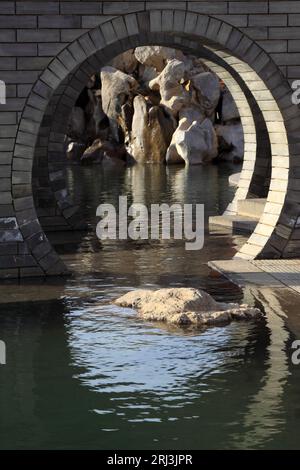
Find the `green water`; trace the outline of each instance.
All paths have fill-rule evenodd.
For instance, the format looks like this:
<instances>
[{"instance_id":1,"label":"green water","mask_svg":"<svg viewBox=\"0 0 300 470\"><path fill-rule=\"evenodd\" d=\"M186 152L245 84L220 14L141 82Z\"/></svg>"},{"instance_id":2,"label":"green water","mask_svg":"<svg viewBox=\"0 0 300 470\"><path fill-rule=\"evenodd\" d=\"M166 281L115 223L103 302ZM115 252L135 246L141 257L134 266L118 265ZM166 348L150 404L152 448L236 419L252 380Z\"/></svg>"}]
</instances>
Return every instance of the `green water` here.
<instances>
[{"instance_id":1,"label":"green water","mask_svg":"<svg viewBox=\"0 0 300 470\"><path fill-rule=\"evenodd\" d=\"M300 299L283 289L239 289L223 279L211 277L206 264L210 259L230 258L243 241L241 236L234 237L223 231L207 232L203 251L186 252L182 241L120 241L100 243L95 236L95 209L100 202L116 202L119 194L128 195L131 202L182 202L205 203L206 216L221 213L231 198L234 191L226 184L230 168L213 166L188 170L153 166L116 171L95 166L91 168L68 168L68 181L71 192L84 209L90 228L89 232L52 234L51 239L73 273L71 277L59 280L11 282L0 285L0 338L7 344L7 364L0 367L0 449L140 449L299 448L300 408L298 401L300 389L300 367L291 364L291 342L300 335ZM177 329L138 320L131 309L121 309L112 304L112 300L128 290L140 287L161 287L166 286L192 286L207 289L217 300L245 302L261 307L266 317L259 323L233 323L225 327L202 331Z\"/></svg>"}]
</instances>

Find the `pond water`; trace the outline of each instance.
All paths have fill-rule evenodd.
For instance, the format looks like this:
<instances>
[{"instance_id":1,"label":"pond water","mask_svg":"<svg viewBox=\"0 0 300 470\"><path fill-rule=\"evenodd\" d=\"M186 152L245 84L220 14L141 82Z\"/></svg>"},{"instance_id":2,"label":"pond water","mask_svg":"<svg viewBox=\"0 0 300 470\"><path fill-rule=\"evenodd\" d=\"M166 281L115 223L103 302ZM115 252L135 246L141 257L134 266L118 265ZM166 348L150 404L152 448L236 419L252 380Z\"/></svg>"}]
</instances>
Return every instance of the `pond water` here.
<instances>
[{"instance_id":1,"label":"pond water","mask_svg":"<svg viewBox=\"0 0 300 470\"><path fill-rule=\"evenodd\" d=\"M300 408L298 401L300 389L300 367L291 364L291 344L300 332L300 298L283 289L240 289L224 279L208 275L207 260L231 258L244 240L242 236L234 236L218 229L209 235L207 227L204 248L200 251L185 251L183 241L98 241L95 234L96 208L102 202L116 203L119 195L127 195L131 202L158 203L205 203L206 216L222 213L233 193L227 182L232 168L224 166L199 167L190 169L153 166L129 168L125 170L107 169L97 166L83 168L74 166L68 169L68 185L75 199L81 204L91 228L87 232L48 234L74 275L65 279L27 280L21 283L7 282L0 285L0 339L5 341L7 348L7 365L0 365L0 449L245 449L299 448ZM202 331L175 328L139 320L131 309L118 308L111 301L134 287L192 286L205 289L218 300L246 302L264 309L265 317L261 322L238 323Z\"/></svg>"}]
</instances>

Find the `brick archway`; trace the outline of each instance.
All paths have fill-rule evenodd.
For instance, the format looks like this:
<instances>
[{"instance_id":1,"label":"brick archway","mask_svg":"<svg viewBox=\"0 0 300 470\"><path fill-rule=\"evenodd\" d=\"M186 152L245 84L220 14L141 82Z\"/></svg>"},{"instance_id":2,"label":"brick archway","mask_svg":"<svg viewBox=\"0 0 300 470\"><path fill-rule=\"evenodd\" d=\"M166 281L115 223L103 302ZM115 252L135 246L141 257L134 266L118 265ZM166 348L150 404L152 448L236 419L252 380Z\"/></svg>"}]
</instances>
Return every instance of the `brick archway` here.
<instances>
[{"instance_id":1,"label":"brick archway","mask_svg":"<svg viewBox=\"0 0 300 470\"><path fill-rule=\"evenodd\" d=\"M195 50L204 45L237 71L243 78L254 97L264 117L269 133L272 152L272 174L269 194L265 210L255 231L237 256L248 258L263 257L283 257L300 254L300 242L295 239L299 214L297 195L295 195L293 178L289 182L289 170L300 157L300 139L294 131L295 127L294 120L300 118L299 109L291 103L291 89L270 57L252 40L232 26L218 19L204 15L173 9L168 10L154 10L117 17L84 34L58 54L41 75L30 93L20 121L14 149L12 180L12 190L16 224L16 230L19 234L19 241L30 259L30 267L32 275L63 274L66 269L44 234L37 217L32 196L32 166L41 122L51 99L63 83L80 67L80 73L76 75L79 82L84 62L87 74L96 59L98 68L123 51L140 45L153 44L161 44L191 50ZM14 263L22 277L22 261L20 257L20 264Z\"/></svg>"}]
</instances>

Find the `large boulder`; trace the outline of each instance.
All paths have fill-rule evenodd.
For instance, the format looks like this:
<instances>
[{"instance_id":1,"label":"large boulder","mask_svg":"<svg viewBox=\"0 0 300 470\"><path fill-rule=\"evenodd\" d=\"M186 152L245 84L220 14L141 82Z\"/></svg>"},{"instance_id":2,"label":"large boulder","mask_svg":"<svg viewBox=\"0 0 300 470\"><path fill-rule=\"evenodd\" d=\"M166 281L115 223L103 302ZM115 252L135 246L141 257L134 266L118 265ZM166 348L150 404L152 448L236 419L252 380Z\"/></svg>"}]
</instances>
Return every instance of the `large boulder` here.
<instances>
[{"instance_id":1,"label":"large boulder","mask_svg":"<svg viewBox=\"0 0 300 470\"><path fill-rule=\"evenodd\" d=\"M89 100L88 104L85 108L86 122L86 137L88 142L92 142L99 137L103 138L104 136L102 131L106 129L108 132L108 126L107 117L102 108L102 101L101 94L98 90L94 90L88 89L87 93ZM104 134L107 135L107 132Z\"/></svg>"},{"instance_id":2,"label":"large boulder","mask_svg":"<svg viewBox=\"0 0 300 470\"><path fill-rule=\"evenodd\" d=\"M158 77L159 73L154 67L145 66L141 65L139 68L139 80L144 87L149 88L149 83L153 80Z\"/></svg>"},{"instance_id":3,"label":"large boulder","mask_svg":"<svg viewBox=\"0 0 300 470\"><path fill-rule=\"evenodd\" d=\"M138 62L144 65L149 67L153 67L157 72L161 72L164 68L169 60L176 58L182 59L183 55L181 51L172 48L161 46L144 46L135 48L135 56Z\"/></svg>"},{"instance_id":4,"label":"large boulder","mask_svg":"<svg viewBox=\"0 0 300 470\"><path fill-rule=\"evenodd\" d=\"M220 83L218 77L214 73L210 72L203 72L192 77L192 85L196 91L197 99L206 116L211 117L213 116L215 109L218 104L220 97Z\"/></svg>"},{"instance_id":5,"label":"large boulder","mask_svg":"<svg viewBox=\"0 0 300 470\"><path fill-rule=\"evenodd\" d=\"M199 123L200 123L205 119L205 115L203 111L200 106L198 106L195 104L191 103L191 104L181 109L179 113L179 120L186 119L190 124L195 121Z\"/></svg>"},{"instance_id":6,"label":"large boulder","mask_svg":"<svg viewBox=\"0 0 300 470\"><path fill-rule=\"evenodd\" d=\"M178 127L173 135L171 143L167 153L166 159L167 163L178 163L183 161L188 165L204 164L209 162L218 156L218 146L217 137L213 126L211 122L208 118L201 122L194 121L191 123L188 119L184 118L180 122Z\"/></svg>"},{"instance_id":7,"label":"large boulder","mask_svg":"<svg viewBox=\"0 0 300 470\"><path fill-rule=\"evenodd\" d=\"M138 62L135 56L135 52L133 48L117 56L111 61L110 65L115 68L127 74L133 74L136 69L138 65Z\"/></svg>"},{"instance_id":8,"label":"large boulder","mask_svg":"<svg viewBox=\"0 0 300 470\"><path fill-rule=\"evenodd\" d=\"M96 139L91 146L86 149L81 158L81 163L84 164L99 163L103 163L110 159L114 161L119 160L125 163L127 154L124 145L120 145L113 142L107 141L103 141L100 139Z\"/></svg>"},{"instance_id":9,"label":"large boulder","mask_svg":"<svg viewBox=\"0 0 300 470\"><path fill-rule=\"evenodd\" d=\"M119 120L123 105L132 99L134 93L138 87L137 81L132 77L112 67L108 66L101 69L102 98L102 106L104 113L109 117L111 132L113 137L116 142L119 142L120 135L119 134Z\"/></svg>"},{"instance_id":10,"label":"large boulder","mask_svg":"<svg viewBox=\"0 0 300 470\"><path fill-rule=\"evenodd\" d=\"M223 122L227 122L232 120L236 120L240 118L240 115L238 109L234 100L232 96L228 90L224 90L223 94L222 103L222 113L221 117Z\"/></svg>"},{"instance_id":11,"label":"large boulder","mask_svg":"<svg viewBox=\"0 0 300 470\"><path fill-rule=\"evenodd\" d=\"M149 162L162 163L165 159L166 153L174 131L173 122L165 112L164 109L158 106L151 106L143 96L139 95L134 98L134 113L129 147L128 151L137 162Z\"/></svg>"},{"instance_id":12,"label":"large boulder","mask_svg":"<svg viewBox=\"0 0 300 470\"><path fill-rule=\"evenodd\" d=\"M218 138L219 146L219 159L222 160L232 162L242 162L244 155L244 137L243 128L241 123L233 123L225 125L216 125L216 133Z\"/></svg>"},{"instance_id":13,"label":"large boulder","mask_svg":"<svg viewBox=\"0 0 300 470\"><path fill-rule=\"evenodd\" d=\"M235 320L252 320L262 318L262 313L259 309L243 304L241 305L233 303L226 304L217 302L206 292L192 288L167 288L154 291L148 290L139 290L127 293L114 302L119 306L137 309L139 317L145 320L165 322L184 326L191 325L200 326L198 327L225 324Z\"/></svg>"},{"instance_id":14,"label":"large boulder","mask_svg":"<svg viewBox=\"0 0 300 470\"><path fill-rule=\"evenodd\" d=\"M182 107L188 105L190 101L190 95L184 86L186 70L185 62L175 59L171 59L157 78L150 81L149 85L150 89L159 91L161 96L161 104L176 118Z\"/></svg>"},{"instance_id":15,"label":"large boulder","mask_svg":"<svg viewBox=\"0 0 300 470\"><path fill-rule=\"evenodd\" d=\"M81 158L81 163L84 164L88 164L95 163L95 162L99 163L102 161L104 153L104 143L100 140L102 139L96 139L92 144L92 145L87 148L84 152Z\"/></svg>"},{"instance_id":16,"label":"large boulder","mask_svg":"<svg viewBox=\"0 0 300 470\"><path fill-rule=\"evenodd\" d=\"M145 130L148 124L148 116L147 103L144 97L139 95L134 98L133 104L134 110L132 125L131 137L128 151L137 162L144 162L146 158L146 149L145 134Z\"/></svg>"}]
</instances>

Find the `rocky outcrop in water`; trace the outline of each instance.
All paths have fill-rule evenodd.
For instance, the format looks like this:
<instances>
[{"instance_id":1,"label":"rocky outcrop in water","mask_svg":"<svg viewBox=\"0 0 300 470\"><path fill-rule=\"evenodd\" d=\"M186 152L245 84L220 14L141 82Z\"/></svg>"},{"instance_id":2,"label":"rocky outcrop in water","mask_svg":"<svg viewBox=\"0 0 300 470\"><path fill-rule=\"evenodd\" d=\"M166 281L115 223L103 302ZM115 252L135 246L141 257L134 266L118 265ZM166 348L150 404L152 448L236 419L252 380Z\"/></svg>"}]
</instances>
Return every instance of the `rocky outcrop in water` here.
<instances>
[{"instance_id":1,"label":"rocky outcrop in water","mask_svg":"<svg viewBox=\"0 0 300 470\"><path fill-rule=\"evenodd\" d=\"M134 112L132 126L131 137L129 143L129 152L137 162L145 162L149 161L159 163L164 162L167 150L171 140L174 129L173 122L165 111L163 107L152 106L143 96L139 95L134 98Z\"/></svg>"},{"instance_id":2,"label":"rocky outcrop in water","mask_svg":"<svg viewBox=\"0 0 300 470\"><path fill-rule=\"evenodd\" d=\"M128 307L136 309L139 317L145 320L164 322L184 326L193 325L199 327L220 325L232 322L230 321L255 320L262 318L262 313L259 309L251 307L245 304L241 305L233 303L223 303L217 302L207 293L201 290L190 288L171 288L169 289L160 289L155 291L147 290L139 290L130 292L115 300L116 305L123 307Z\"/></svg>"},{"instance_id":3,"label":"rocky outcrop in water","mask_svg":"<svg viewBox=\"0 0 300 470\"><path fill-rule=\"evenodd\" d=\"M68 143L75 144L68 148L68 158L77 160L81 150L76 144L85 145L85 151L81 159L83 163L93 162L102 163L104 154L108 159L114 145L116 149L115 155L121 155L121 160L142 163L179 163L188 165L205 164L215 159L237 162L243 160L244 144L243 131L236 106L229 92L216 75L207 68L201 60L174 49L160 46L145 46L130 50L115 58L109 66L103 67L99 74L92 77L80 96L70 116L68 128ZM103 149L108 147L110 151L105 153Z\"/></svg>"}]
</instances>

